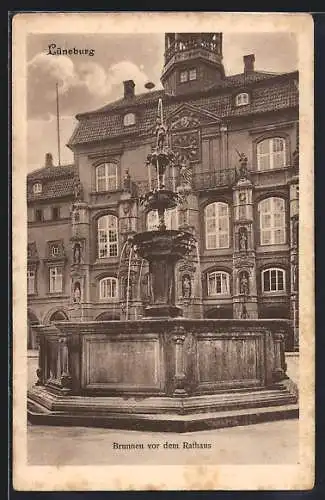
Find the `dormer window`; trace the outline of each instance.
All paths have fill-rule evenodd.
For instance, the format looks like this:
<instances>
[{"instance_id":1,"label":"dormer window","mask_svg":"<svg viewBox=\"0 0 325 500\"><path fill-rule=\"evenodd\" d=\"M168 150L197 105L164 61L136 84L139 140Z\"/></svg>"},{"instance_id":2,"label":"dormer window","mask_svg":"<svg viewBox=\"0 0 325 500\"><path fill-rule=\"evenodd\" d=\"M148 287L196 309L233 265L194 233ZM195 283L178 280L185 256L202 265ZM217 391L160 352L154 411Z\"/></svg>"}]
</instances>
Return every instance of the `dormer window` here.
<instances>
[{"instance_id":1,"label":"dormer window","mask_svg":"<svg viewBox=\"0 0 325 500\"><path fill-rule=\"evenodd\" d=\"M124 126L130 126L135 124L136 118L134 113L127 113L124 117Z\"/></svg>"},{"instance_id":2,"label":"dormer window","mask_svg":"<svg viewBox=\"0 0 325 500\"><path fill-rule=\"evenodd\" d=\"M33 193L36 194L40 194L42 191L42 184L39 182L35 183L34 182L33 189Z\"/></svg>"},{"instance_id":3,"label":"dormer window","mask_svg":"<svg viewBox=\"0 0 325 500\"><path fill-rule=\"evenodd\" d=\"M236 96L235 101L236 106L241 106L248 105L249 103L249 94L247 93L241 93Z\"/></svg>"}]
</instances>

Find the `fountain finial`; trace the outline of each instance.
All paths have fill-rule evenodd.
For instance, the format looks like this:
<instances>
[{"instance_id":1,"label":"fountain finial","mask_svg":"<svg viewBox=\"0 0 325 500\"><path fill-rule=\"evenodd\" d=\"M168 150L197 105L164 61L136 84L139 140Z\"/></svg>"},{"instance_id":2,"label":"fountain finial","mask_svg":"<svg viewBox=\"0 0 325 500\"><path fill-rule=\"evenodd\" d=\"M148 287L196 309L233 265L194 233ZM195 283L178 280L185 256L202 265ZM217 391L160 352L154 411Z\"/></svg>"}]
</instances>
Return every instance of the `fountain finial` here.
<instances>
[{"instance_id":1,"label":"fountain finial","mask_svg":"<svg viewBox=\"0 0 325 500\"><path fill-rule=\"evenodd\" d=\"M158 107L156 123L156 137L157 135L156 149L161 152L166 144L167 128L164 123L163 116L163 107L162 100L163 99L159 98L158 103Z\"/></svg>"}]
</instances>

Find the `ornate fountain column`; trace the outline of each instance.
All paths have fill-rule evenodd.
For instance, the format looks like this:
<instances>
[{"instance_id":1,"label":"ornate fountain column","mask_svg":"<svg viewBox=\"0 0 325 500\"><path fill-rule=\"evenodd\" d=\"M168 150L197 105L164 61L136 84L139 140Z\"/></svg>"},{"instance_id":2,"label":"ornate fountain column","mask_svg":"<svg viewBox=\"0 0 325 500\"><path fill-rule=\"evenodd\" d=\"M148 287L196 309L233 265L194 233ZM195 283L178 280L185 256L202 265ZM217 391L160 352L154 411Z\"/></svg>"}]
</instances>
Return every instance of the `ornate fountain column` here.
<instances>
[{"instance_id":1,"label":"ornate fountain column","mask_svg":"<svg viewBox=\"0 0 325 500\"><path fill-rule=\"evenodd\" d=\"M196 241L192 233L184 230L167 230L165 222L165 210L176 207L181 200L180 194L176 192L176 186L174 182L172 189L166 189L167 182L166 173L172 171L176 168L176 156L168 146L167 135L167 128L164 124L161 98L158 104L158 114L156 132L156 145L152 153L148 155L147 162L150 184L158 186L152 189L141 198L141 202L146 211L157 210L159 222L157 231L148 231L134 235L133 241L136 252L139 256L149 262L149 272L152 290L152 303L145 309L145 315L151 317L173 317L181 315L181 309L175 305L175 264L194 249ZM152 184L152 170L155 174L156 178L154 183Z\"/></svg>"}]
</instances>

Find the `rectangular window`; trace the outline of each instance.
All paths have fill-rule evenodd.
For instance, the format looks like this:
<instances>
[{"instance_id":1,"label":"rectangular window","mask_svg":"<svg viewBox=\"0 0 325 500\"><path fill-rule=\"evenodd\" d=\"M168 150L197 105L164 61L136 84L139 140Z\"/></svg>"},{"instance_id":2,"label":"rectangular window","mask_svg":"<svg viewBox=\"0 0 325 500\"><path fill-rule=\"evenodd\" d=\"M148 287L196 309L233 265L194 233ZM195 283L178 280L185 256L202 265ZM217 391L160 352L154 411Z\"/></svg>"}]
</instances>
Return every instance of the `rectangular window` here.
<instances>
[{"instance_id":1,"label":"rectangular window","mask_svg":"<svg viewBox=\"0 0 325 500\"><path fill-rule=\"evenodd\" d=\"M36 209L35 212L35 221L39 222L43 221L43 211L40 209Z\"/></svg>"},{"instance_id":2,"label":"rectangular window","mask_svg":"<svg viewBox=\"0 0 325 500\"><path fill-rule=\"evenodd\" d=\"M197 73L196 68L192 68L194 69L190 69L189 72L189 80L196 80L197 78Z\"/></svg>"},{"instance_id":3,"label":"rectangular window","mask_svg":"<svg viewBox=\"0 0 325 500\"><path fill-rule=\"evenodd\" d=\"M285 292L285 272L280 269L271 269L263 272L262 277L263 292Z\"/></svg>"},{"instance_id":4,"label":"rectangular window","mask_svg":"<svg viewBox=\"0 0 325 500\"><path fill-rule=\"evenodd\" d=\"M285 167L286 161L285 140L282 138L278 138L274 138L266 139L257 144L257 162L258 170L262 171L266 170L275 169L279 169Z\"/></svg>"},{"instance_id":5,"label":"rectangular window","mask_svg":"<svg viewBox=\"0 0 325 500\"><path fill-rule=\"evenodd\" d=\"M96 189L98 192L109 191L115 191L117 188L117 165L114 163L106 163L101 165L96 168Z\"/></svg>"},{"instance_id":6,"label":"rectangular window","mask_svg":"<svg viewBox=\"0 0 325 500\"><path fill-rule=\"evenodd\" d=\"M208 275L208 295L210 296L221 295L228 295L229 293L229 276L227 273L223 272L213 272Z\"/></svg>"},{"instance_id":7,"label":"rectangular window","mask_svg":"<svg viewBox=\"0 0 325 500\"><path fill-rule=\"evenodd\" d=\"M35 292L35 271L31 269L28 269L27 272L27 293L30 294L34 294Z\"/></svg>"},{"instance_id":8,"label":"rectangular window","mask_svg":"<svg viewBox=\"0 0 325 500\"><path fill-rule=\"evenodd\" d=\"M49 271L49 289L50 293L61 293L63 290L63 269L58 267L51 267Z\"/></svg>"},{"instance_id":9,"label":"rectangular window","mask_svg":"<svg viewBox=\"0 0 325 500\"><path fill-rule=\"evenodd\" d=\"M285 203L283 199L277 198L269 198L261 202L259 207L260 215L261 243L261 245L278 244L284 244L286 240L286 231L285 208Z\"/></svg>"},{"instance_id":10,"label":"rectangular window","mask_svg":"<svg viewBox=\"0 0 325 500\"><path fill-rule=\"evenodd\" d=\"M52 207L52 220L58 220L60 217L60 208L58 207Z\"/></svg>"},{"instance_id":11,"label":"rectangular window","mask_svg":"<svg viewBox=\"0 0 325 500\"><path fill-rule=\"evenodd\" d=\"M97 191L105 191L106 189L106 180L105 165L103 165L97 168Z\"/></svg>"},{"instance_id":12,"label":"rectangular window","mask_svg":"<svg viewBox=\"0 0 325 500\"><path fill-rule=\"evenodd\" d=\"M186 71L181 71L180 74L180 82L183 83L188 81L188 72Z\"/></svg>"},{"instance_id":13,"label":"rectangular window","mask_svg":"<svg viewBox=\"0 0 325 500\"><path fill-rule=\"evenodd\" d=\"M53 245L51 248L51 255L54 257L58 256L60 252L60 249L58 245Z\"/></svg>"}]
</instances>

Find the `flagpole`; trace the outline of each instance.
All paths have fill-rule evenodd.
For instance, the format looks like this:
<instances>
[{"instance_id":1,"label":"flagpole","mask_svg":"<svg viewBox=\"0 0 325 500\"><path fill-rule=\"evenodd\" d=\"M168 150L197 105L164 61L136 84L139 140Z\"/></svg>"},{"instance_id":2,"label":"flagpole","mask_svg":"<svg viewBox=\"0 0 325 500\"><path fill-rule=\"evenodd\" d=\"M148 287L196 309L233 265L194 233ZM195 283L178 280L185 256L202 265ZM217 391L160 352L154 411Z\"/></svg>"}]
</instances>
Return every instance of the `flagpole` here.
<instances>
[{"instance_id":1,"label":"flagpole","mask_svg":"<svg viewBox=\"0 0 325 500\"><path fill-rule=\"evenodd\" d=\"M58 166L62 165L61 164L60 149L60 136L59 117L59 100L58 87L58 83L56 83L56 98L57 116L57 137L58 155Z\"/></svg>"}]
</instances>

